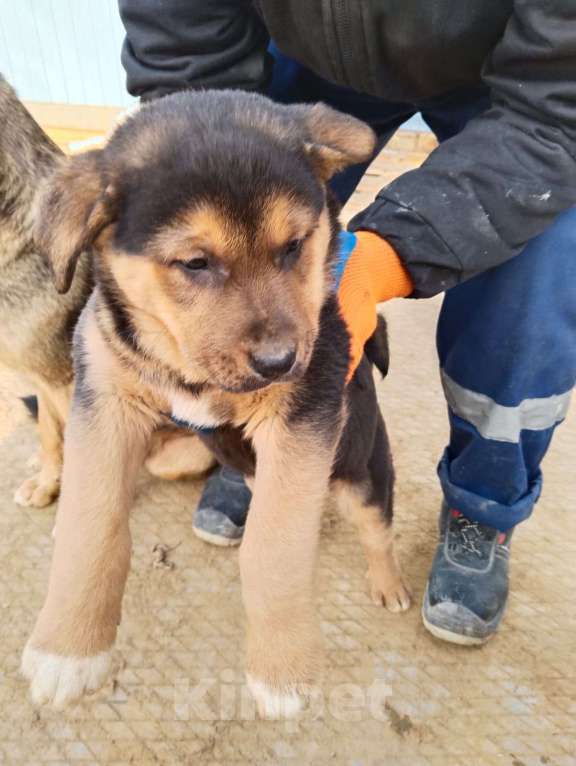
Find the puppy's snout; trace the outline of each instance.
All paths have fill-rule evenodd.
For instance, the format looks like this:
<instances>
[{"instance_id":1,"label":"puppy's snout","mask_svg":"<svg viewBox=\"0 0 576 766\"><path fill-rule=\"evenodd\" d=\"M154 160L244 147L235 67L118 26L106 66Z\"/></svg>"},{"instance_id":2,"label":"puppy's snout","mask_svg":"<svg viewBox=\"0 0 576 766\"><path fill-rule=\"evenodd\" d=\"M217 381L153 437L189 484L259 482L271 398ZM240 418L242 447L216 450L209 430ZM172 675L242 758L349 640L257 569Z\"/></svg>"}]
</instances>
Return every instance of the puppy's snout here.
<instances>
[{"instance_id":1,"label":"puppy's snout","mask_svg":"<svg viewBox=\"0 0 576 766\"><path fill-rule=\"evenodd\" d=\"M296 358L296 348L293 346L287 346L264 348L254 351L249 356L249 361L251 368L262 377L268 380L273 380L289 373L294 365Z\"/></svg>"}]
</instances>

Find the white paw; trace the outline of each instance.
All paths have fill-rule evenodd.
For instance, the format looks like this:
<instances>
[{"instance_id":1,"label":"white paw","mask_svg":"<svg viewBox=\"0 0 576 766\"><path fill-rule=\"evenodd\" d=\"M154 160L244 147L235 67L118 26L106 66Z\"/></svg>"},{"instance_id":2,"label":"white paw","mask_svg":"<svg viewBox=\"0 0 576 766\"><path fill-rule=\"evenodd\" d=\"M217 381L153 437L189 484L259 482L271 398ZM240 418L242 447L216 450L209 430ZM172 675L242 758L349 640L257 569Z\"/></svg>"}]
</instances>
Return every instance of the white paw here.
<instances>
[{"instance_id":1,"label":"white paw","mask_svg":"<svg viewBox=\"0 0 576 766\"><path fill-rule=\"evenodd\" d=\"M45 652L27 645L24 650L21 665L21 672L30 682L30 691L33 702L40 705L49 704L56 708L61 708L77 700L84 694L94 692L102 687L114 669L112 652L102 652L90 657L78 658L61 656Z\"/></svg>"},{"instance_id":2,"label":"white paw","mask_svg":"<svg viewBox=\"0 0 576 766\"><path fill-rule=\"evenodd\" d=\"M264 682L256 679L247 673L247 685L256 702L259 715L263 718L270 719L278 719L294 717L300 713L306 706L306 702L305 697L294 689L289 688L281 692L274 689Z\"/></svg>"},{"instance_id":3,"label":"white paw","mask_svg":"<svg viewBox=\"0 0 576 766\"><path fill-rule=\"evenodd\" d=\"M14 500L17 504L23 507L44 507L52 503L58 497L60 486L60 482L56 479L49 479L43 478L41 473L25 480L15 493Z\"/></svg>"}]
</instances>

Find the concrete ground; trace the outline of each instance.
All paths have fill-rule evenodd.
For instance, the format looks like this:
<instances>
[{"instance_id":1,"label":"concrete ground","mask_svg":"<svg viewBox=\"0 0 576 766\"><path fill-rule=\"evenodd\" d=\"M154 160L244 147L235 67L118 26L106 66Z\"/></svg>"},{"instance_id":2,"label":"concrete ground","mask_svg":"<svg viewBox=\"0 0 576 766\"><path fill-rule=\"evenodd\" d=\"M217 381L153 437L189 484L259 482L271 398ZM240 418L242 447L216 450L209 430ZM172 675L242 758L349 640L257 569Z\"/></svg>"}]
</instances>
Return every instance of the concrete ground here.
<instances>
[{"instance_id":1,"label":"concrete ground","mask_svg":"<svg viewBox=\"0 0 576 766\"><path fill-rule=\"evenodd\" d=\"M448 433L434 350L434 329L440 301L395 301L384 309L391 329L392 370L379 389L381 405L390 430L397 469L396 526L401 557L414 591L415 605L400 617L370 604L366 590L363 557L355 534L342 520L328 512L324 521L319 569L318 606L326 639L327 672L322 694L301 721L282 722L255 721L253 708L242 693L243 626L236 551L217 549L198 541L191 532L191 516L202 486L195 483L163 483L142 475L132 521L134 552L118 645L123 664L113 684L65 713L33 708L18 670L20 653L43 599L52 545L50 534L55 510L21 510L12 501L13 492L28 470L25 464L35 448L34 427L18 419L18 408L7 407L11 420L0 424L8 432L0 446L0 606L0 761L25 766L38 763L161 764L256 764L378 766L460 765L567 766L576 764L576 602L575 587L576 533L576 414L573 408L545 462L546 485L537 513L515 533L512 561L512 589L508 612L499 634L484 649L461 649L433 640L421 626L419 606L436 542L436 522L440 496L434 470ZM350 208L364 205L382 181L421 161L427 147L406 133L375 164ZM155 545L168 546L168 566L156 567Z\"/></svg>"}]
</instances>

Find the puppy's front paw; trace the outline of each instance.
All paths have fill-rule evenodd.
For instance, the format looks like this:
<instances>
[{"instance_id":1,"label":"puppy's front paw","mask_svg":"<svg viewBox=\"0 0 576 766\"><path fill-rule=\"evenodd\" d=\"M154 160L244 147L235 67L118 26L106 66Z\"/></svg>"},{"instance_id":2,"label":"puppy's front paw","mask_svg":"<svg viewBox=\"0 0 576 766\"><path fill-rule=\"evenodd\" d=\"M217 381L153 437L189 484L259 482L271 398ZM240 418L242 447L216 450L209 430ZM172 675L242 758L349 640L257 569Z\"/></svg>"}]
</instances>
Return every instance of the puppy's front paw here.
<instances>
[{"instance_id":1,"label":"puppy's front paw","mask_svg":"<svg viewBox=\"0 0 576 766\"><path fill-rule=\"evenodd\" d=\"M262 719L282 719L297 716L306 706L306 695L300 692L294 687L275 688L267 683L256 678L250 674L247 674L247 686L256 702L258 713Z\"/></svg>"},{"instance_id":2,"label":"puppy's front paw","mask_svg":"<svg viewBox=\"0 0 576 766\"><path fill-rule=\"evenodd\" d=\"M60 489L60 482L58 478L46 478L41 472L36 475L29 478L24 481L15 493L14 500L18 505L25 507L34 507L41 508L51 504L58 496Z\"/></svg>"},{"instance_id":3,"label":"puppy's front paw","mask_svg":"<svg viewBox=\"0 0 576 766\"><path fill-rule=\"evenodd\" d=\"M258 713L262 718L273 719L294 717L306 709L319 690L318 684L323 674L324 657L321 633L315 620L308 621L304 620L300 626L300 630L287 630L283 633L268 630L260 625L260 630L249 633L246 675L248 688L256 702ZM291 628L295 627L295 617Z\"/></svg>"},{"instance_id":4,"label":"puppy's front paw","mask_svg":"<svg viewBox=\"0 0 576 766\"><path fill-rule=\"evenodd\" d=\"M114 670L114 665L112 652L101 652L93 656L80 658L60 656L37 649L28 644L24 650L21 665L21 672L30 682L30 689L33 702L39 705L49 704L58 710L79 699L84 694L94 692L101 688Z\"/></svg>"}]
</instances>

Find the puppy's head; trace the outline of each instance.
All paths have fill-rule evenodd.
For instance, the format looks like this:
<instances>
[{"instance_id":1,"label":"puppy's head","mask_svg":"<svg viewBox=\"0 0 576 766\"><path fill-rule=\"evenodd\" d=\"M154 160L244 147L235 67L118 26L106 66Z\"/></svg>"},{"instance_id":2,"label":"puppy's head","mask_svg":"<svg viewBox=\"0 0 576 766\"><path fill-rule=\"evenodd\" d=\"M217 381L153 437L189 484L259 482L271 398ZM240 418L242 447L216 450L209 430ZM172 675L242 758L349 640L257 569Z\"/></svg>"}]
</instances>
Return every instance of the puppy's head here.
<instances>
[{"instance_id":1,"label":"puppy's head","mask_svg":"<svg viewBox=\"0 0 576 766\"><path fill-rule=\"evenodd\" d=\"M248 391L301 374L308 364L318 327L320 310L329 289L335 227L327 202L325 184L333 174L348 165L369 158L374 146L373 132L364 124L321 105L282 107L260 96L228 92L176 94L144 107L119 128L103 150L65 160L41 196L37 228L39 245L48 254L58 290L67 291L79 252L93 248L97 285L120 333L135 349L170 366L191 381L207 381L228 391Z\"/></svg>"}]
</instances>

